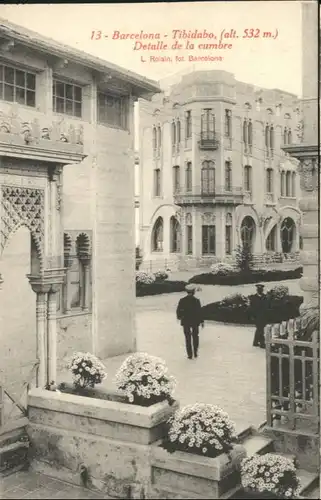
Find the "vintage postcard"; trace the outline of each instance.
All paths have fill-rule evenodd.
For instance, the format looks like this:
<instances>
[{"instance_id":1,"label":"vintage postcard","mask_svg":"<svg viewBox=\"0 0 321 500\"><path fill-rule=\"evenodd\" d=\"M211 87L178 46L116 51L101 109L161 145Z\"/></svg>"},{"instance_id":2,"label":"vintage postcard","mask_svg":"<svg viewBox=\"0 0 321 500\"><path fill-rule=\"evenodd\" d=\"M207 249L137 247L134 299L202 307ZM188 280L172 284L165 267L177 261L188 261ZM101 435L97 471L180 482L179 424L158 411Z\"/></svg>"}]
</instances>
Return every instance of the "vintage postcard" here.
<instances>
[{"instance_id":1,"label":"vintage postcard","mask_svg":"<svg viewBox=\"0 0 321 500\"><path fill-rule=\"evenodd\" d=\"M271 1L240 1L79 4L0 4L0 498L167 499L319 498L320 452L319 239L318 177L319 173L319 5L315 0Z\"/></svg>"}]
</instances>

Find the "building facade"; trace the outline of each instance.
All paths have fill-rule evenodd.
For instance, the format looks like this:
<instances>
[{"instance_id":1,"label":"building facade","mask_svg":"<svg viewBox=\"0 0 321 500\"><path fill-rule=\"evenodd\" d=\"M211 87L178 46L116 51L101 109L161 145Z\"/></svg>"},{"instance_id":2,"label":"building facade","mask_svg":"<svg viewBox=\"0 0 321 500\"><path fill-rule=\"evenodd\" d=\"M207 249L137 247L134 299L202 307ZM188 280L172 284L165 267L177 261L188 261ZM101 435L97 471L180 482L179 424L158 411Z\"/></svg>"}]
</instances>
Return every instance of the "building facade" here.
<instances>
[{"instance_id":1,"label":"building facade","mask_svg":"<svg viewBox=\"0 0 321 500\"><path fill-rule=\"evenodd\" d=\"M224 71L194 71L184 76L167 91L157 95L148 103L139 103L140 111L140 221L141 239L144 261L155 261L155 265L168 262L170 266L192 267L224 260L232 260L236 247L243 242L249 243L255 256L294 256L299 252L301 215L298 205L300 186L297 171L297 162L282 150L281 145L295 143L301 118L300 101L296 96L277 89L272 90L262 89L237 81L232 74Z\"/></svg>"},{"instance_id":2,"label":"building facade","mask_svg":"<svg viewBox=\"0 0 321 500\"><path fill-rule=\"evenodd\" d=\"M60 368L66 358L76 350L93 352L102 357L135 351L134 288L135 257L134 210L134 143L133 114L134 102L141 96L148 98L159 89L156 83L107 62L53 41L5 21L0 22L0 230L1 240L0 275L0 334L1 338L0 381L7 388L8 379L19 382L32 378L32 368L36 366L38 382L42 386L46 380L56 380L56 358Z\"/></svg>"}]
</instances>

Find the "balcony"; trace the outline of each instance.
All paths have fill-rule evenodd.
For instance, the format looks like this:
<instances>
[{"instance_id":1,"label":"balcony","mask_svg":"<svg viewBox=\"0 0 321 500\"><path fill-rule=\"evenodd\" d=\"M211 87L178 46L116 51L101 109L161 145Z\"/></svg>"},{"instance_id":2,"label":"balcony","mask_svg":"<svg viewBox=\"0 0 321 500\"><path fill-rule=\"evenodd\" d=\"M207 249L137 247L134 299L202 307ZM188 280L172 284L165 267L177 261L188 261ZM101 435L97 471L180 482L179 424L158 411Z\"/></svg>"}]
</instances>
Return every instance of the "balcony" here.
<instances>
[{"instance_id":1,"label":"balcony","mask_svg":"<svg viewBox=\"0 0 321 500\"><path fill-rule=\"evenodd\" d=\"M219 146L219 141L215 133L216 132L206 131L202 131L201 134L200 140L198 141L199 147L202 150L217 150Z\"/></svg>"},{"instance_id":2,"label":"balcony","mask_svg":"<svg viewBox=\"0 0 321 500\"><path fill-rule=\"evenodd\" d=\"M186 191L186 188L181 188L174 193L174 203L179 206L198 205L202 206L211 205L239 205L243 203L243 189L240 187L232 187L226 190L225 186L215 186L214 190L205 189L200 186L194 186L190 192Z\"/></svg>"}]
</instances>

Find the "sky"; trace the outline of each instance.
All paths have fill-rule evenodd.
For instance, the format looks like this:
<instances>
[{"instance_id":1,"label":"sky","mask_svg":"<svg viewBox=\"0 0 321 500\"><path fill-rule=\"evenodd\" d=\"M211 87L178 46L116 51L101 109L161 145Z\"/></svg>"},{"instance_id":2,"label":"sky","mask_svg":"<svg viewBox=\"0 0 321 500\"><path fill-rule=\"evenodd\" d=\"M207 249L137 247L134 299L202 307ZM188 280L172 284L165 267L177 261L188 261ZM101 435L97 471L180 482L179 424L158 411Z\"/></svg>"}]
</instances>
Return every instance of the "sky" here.
<instances>
[{"instance_id":1,"label":"sky","mask_svg":"<svg viewBox=\"0 0 321 500\"><path fill-rule=\"evenodd\" d=\"M193 69L221 69L233 73L238 80L266 88L278 88L302 96L301 32L301 1L266 1L249 2L209 2L133 4L92 4L0 5L0 17L54 39L104 59L155 80L160 80L178 72L184 72L193 65ZM134 50L135 39L113 39L113 35L116 30L122 34L159 33L160 40L143 40L144 44L162 42L168 45L168 50ZM173 30L188 30L213 33L218 39L196 40L193 50L185 48L186 40L178 41L183 47L179 49L171 49L174 43ZM225 35L239 38L223 38L222 42L233 46L229 49L208 50L197 46L203 43L218 43L223 29ZM189 61L190 54L194 57L207 56L218 56L224 59L220 61L198 62ZM171 62L150 62L150 57L171 57ZM262 35L268 32L272 34L274 38ZM176 62L176 56L185 58Z\"/></svg>"}]
</instances>

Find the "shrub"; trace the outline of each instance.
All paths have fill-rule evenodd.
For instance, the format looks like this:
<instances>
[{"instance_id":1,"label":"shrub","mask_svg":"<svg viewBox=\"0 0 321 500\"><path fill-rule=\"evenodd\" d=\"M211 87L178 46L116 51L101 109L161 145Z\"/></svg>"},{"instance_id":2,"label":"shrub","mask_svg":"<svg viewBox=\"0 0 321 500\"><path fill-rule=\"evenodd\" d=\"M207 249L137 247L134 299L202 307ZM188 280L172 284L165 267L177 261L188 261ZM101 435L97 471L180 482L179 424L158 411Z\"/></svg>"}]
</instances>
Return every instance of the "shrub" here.
<instances>
[{"instance_id":1,"label":"shrub","mask_svg":"<svg viewBox=\"0 0 321 500\"><path fill-rule=\"evenodd\" d=\"M184 291L187 283L183 281L174 281L166 280L164 281L156 281L150 284L136 284L136 296L138 297L155 295L162 294L180 292Z\"/></svg>"},{"instance_id":2,"label":"shrub","mask_svg":"<svg viewBox=\"0 0 321 500\"><path fill-rule=\"evenodd\" d=\"M239 293L236 293L231 295L224 298L220 303L222 307L240 308L249 307L250 303L249 297Z\"/></svg>"},{"instance_id":3,"label":"shrub","mask_svg":"<svg viewBox=\"0 0 321 500\"><path fill-rule=\"evenodd\" d=\"M236 270L227 275L216 275L211 272L193 276L189 281L189 283L213 285L222 285L233 286L243 284L274 281L278 281L301 278L302 272L302 267L296 268L298 269L285 271L279 270L252 270L247 272Z\"/></svg>"},{"instance_id":4,"label":"shrub","mask_svg":"<svg viewBox=\"0 0 321 500\"><path fill-rule=\"evenodd\" d=\"M219 322L239 324L254 324L254 320L251 316L251 311L249 305L249 298L247 297L242 299L240 294L236 294L237 298L234 303L232 298L236 296L227 297L221 301L207 304L202 309L202 313L205 320L219 321ZM290 295L281 300L272 300L269 305L266 315L266 320L267 324L272 323L277 323L291 319L299 316L299 308L303 301L303 297Z\"/></svg>"},{"instance_id":5,"label":"shrub","mask_svg":"<svg viewBox=\"0 0 321 500\"><path fill-rule=\"evenodd\" d=\"M150 355L146 353L135 353L125 360L116 374L115 381L118 390L122 391L128 399L130 403L145 406L149 406L158 402L166 400L171 404L173 403L172 395L176 386L176 379L172 376L168 375L168 369L165 363L161 358Z\"/></svg>"},{"instance_id":6,"label":"shrub","mask_svg":"<svg viewBox=\"0 0 321 500\"><path fill-rule=\"evenodd\" d=\"M253 266L253 256L250 245L244 244L243 245L239 245L237 246L235 255L236 263L239 269L244 272L247 272L251 270Z\"/></svg>"},{"instance_id":7,"label":"shrub","mask_svg":"<svg viewBox=\"0 0 321 500\"><path fill-rule=\"evenodd\" d=\"M251 457L243 459L241 465L241 479L243 488L251 492L269 493L281 498L298 498L299 494L299 483L294 462L290 459L280 455L268 453L264 455L255 455Z\"/></svg>"},{"instance_id":8,"label":"shrub","mask_svg":"<svg viewBox=\"0 0 321 500\"><path fill-rule=\"evenodd\" d=\"M289 294L289 289L287 286L281 285L276 285L267 292L267 297L268 299L281 300L288 296Z\"/></svg>"},{"instance_id":9,"label":"shrub","mask_svg":"<svg viewBox=\"0 0 321 500\"><path fill-rule=\"evenodd\" d=\"M217 263L212 265L211 268L211 273L215 275L227 275L234 272L234 269L232 265L226 263L220 262L222 263Z\"/></svg>"},{"instance_id":10,"label":"shrub","mask_svg":"<svg viewBox=\"0 0 321 500\"><path fill-rule=\"evenodd\" d=\"M91 354L87 353L77 352L79 353L74 353L72 357L67 366L70 371L72 372L74 385L77 388L84 388L89 387L93 388L95 384L101 383L107 376L104 365L100 362L98 358Z\"/></svg>"},{"instance_id":11,"label":"shrub","mask_svg":"<svg viewBox=\"0 0 321 500\"><path fill-rule=\"evenodd\" d=\"M146 285L151 284L155 282L155 277L153 274L145 272L146 271L137 271L136 274L136 284L139 285Z\"/></svg>"},{"instance_id":12,"label":"shrub","mask_svg":"<svg viewBox=\"0 0 321 500\"><path fill-rule=\"evenodd\" d=\"M158 271L154 273L155 279L157 281L164 281L169 278L168 277L169 275L164 271Z\"/></svg>"},{"instance_id":13,"label":"shrub","mask_svg":"<svg viewBox=\"0 0 321 500\"><path fill-rule=\"evenodd\" d=\"M234 423L231 422L228 415L218 407L210 404L199 404L189 405L177 411L168 421L169 428L167 437L163 441L162 445L168 452L183 451L213 458L225 452L231 451L232 443L236 441L236 432Z\"/></svg>"}]
</instances>

